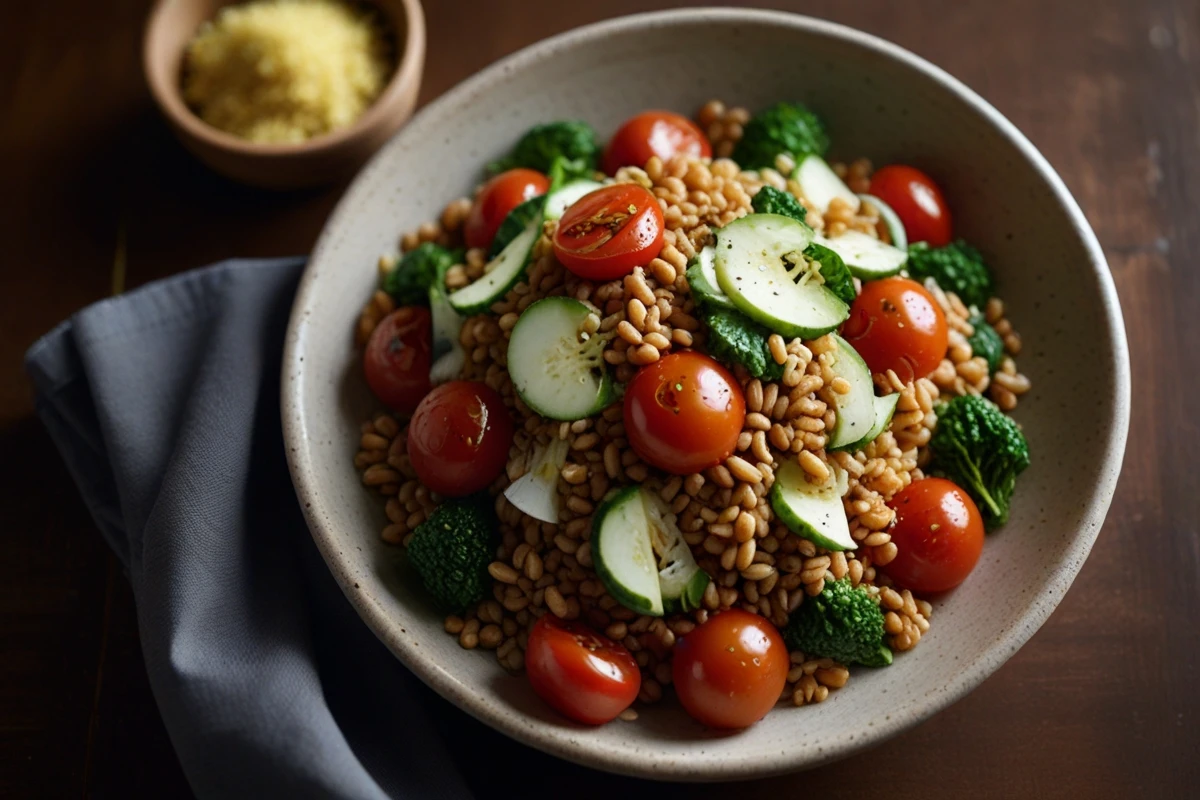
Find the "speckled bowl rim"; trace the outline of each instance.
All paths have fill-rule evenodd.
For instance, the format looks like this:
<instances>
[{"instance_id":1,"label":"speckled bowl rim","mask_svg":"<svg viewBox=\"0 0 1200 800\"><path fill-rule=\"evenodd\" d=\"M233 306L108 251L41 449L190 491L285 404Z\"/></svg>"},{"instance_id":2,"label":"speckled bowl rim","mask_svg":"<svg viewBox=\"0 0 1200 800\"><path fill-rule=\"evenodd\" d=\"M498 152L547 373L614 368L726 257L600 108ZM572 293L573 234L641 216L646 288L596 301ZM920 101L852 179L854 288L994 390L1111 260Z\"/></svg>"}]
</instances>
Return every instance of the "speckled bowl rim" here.
<instances>
[{"instance_id":1,"label":"speckled bowl rim","mask_svg":"<svg viewBox=\"0 0 1200 800\"><path fill-rule=\"evenodd\" d=\"M1036 171L1083 243L1099 292L1113 359L1113 404L1103 451L1104 465L1073 538L1046 584L1011 626L935 695L914 699L858 735L825 740L820 751L802 750L781 756L778 751L742 752L736 756L675 763L658 760L653 750L635 754L612 749L584 735L519 714L470 689L399 634L380 602L345 578L351 569L339 549L339 533L324 521L328 516L305 434L306 405L298 382L285 379L304 356L307 311L315 304L316 274L310 265L300 284L287 333L283 366L282 421L289 468L313 538L346 596L370 628L408 668L448 700L492 727L517 740L568 760L608 771L651 778L697 781L746 779L799 770L846 757L908 729L962 698L1007 661L1040 627L1063 598L1088 555L1104 521L1118 478L1129 426L1131 381L1125 328L1116 290L1104 254L1087 220L1057 173L1019 130L986 101L951 75L905 49L876 37L839 24L784 12L712 8L657 12L627 16L575 29L542 41L506 57L455 87L414 117L408 126L419 130L444 110L505 80L508 74L581 44L650 26L703 23L766 24L802 31L869 50L919 72L969 106L1009 141ZM310 264L318 263L333 244L331 232L341 228L348 203L343 199L327 224ZM383 154L367 165L354 185L379 166Z\"/></svg>"}]
</instances>

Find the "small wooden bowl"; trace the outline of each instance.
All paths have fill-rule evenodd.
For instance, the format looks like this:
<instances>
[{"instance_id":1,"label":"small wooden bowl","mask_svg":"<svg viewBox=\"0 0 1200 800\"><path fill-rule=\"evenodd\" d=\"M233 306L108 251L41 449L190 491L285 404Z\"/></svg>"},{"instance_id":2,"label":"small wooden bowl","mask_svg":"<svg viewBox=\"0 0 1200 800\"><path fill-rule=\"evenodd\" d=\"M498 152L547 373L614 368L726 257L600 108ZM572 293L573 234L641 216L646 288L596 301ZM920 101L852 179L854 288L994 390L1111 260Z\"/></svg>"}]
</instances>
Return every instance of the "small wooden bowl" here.
<instances>
[{"instance_id":1,"label":"small wooden bowl","mask_svg":"<svg viewBox=\"0 0 1200 800\"><path fill-rule=\"evenodd\" d=\"M374 0L393 29L397 54L396 69L382 93L357 121L346 127L300 144L264 144L250 142L215 128L202 121L182 100L181 71L186 47L203 22L213 18L220 8L231 4L229 0L158 0L149 18L143 41L143 64L151 93L181 142L204 163L234 180L264 188L285 189L317 185L350 175L368 159L412 114L420 88L426 45L424 14L419 0Z\"/></svg>"}]
</instances>

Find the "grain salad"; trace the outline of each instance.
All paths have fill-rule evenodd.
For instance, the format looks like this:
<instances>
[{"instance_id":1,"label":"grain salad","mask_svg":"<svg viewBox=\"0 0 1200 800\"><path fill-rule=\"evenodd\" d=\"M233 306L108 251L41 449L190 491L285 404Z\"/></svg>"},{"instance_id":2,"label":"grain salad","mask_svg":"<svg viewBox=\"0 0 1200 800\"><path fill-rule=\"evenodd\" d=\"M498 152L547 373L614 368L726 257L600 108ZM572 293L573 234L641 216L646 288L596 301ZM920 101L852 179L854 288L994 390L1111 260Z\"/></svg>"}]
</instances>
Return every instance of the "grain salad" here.
<instances>
[{"instance_id":1,"label":"grain salad","mask_svg":"<svg viewBox=\"0 0 1200 800\"><path fill-rule=\"evenodd\" d=\"M1018 426L1006 415L1032 387L1015 363L1022 346L979 251L952 236L950 209L935 181L910 166L824 160L830 144L820 117L798 103L780 103L755 114L713 100L692 118L651 110L629 119L603 148L585 122L567 121L537 125L488 170L488 181L400 239L400 253L379 259L380 287L364 305L355 330L369 386L388 410L362 424L355 465L386 506L383 540L406 550L405 577L422 584L464 650L490 649L505 670L527 674L538 694L572 720L593 724L635 715L673 689L687 712L713 728L744 728L777 704L815 704L849 683L852 669L884 668L930 631L933 596L963 582L977 562L986 536L1006 521L1016 476L1029 464L1029 449Z\"/></svg>"}]
</instances>

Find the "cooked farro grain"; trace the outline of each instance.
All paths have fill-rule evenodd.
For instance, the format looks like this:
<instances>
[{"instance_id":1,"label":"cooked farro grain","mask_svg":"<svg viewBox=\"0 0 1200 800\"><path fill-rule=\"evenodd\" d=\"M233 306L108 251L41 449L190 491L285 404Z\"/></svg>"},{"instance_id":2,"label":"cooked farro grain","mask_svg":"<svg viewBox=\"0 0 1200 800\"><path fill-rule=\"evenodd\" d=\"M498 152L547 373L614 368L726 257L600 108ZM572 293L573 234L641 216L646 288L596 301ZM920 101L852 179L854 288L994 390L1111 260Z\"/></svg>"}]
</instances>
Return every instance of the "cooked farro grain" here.
<instances>
[{"instance_id":1,"label":"cooked farro grain","mask_svg":"<svg viewBox=\"0 0 1200 800\"><path fill-rule=\"evenodd\" d=\"M837 344L829 334L810 341L773 334L767 339L768 358L783 369L779 380L759 379L736 367L748 411L733 454L703 472L671 476L647 465L630 447L619 402L588 418L562 423L540 417L517 395L507 369L508 343L523 311L540 298L560 296L586 301L594 310L579 328L582 337L602 337L602 358L620 385L673 351L704 345L707 332L685 276L689 261L714 240L714 231L751 211L751 199L765 184L790 192L807 208L809 225L830 237L852 230L887 240L887 229L872 206L856 209L836 198L822 215L790 176L796 162L781 155L772 170L744 171L729 158L751 114L713 99L696 116L713 146L714 159L678 156L616 171L615 182L640 184L658 199L665 224L661 253L620 280L594 282L581 279L558 263L551 241L558 223L546 222L524 277L486 312L465 318L458 337L465 356L460 378L482 381L500 393L517 428L506 469L490 487L499 523L490 597L443 622L464 649L491 649L505 670L522 670L530 627L544 614L585 623L628 648L643 671L639 703L656 704L671 681L671 653L675 642L720 610L739 607L783 626L808 597L819 595L828 581L845 579L876 594L883 610L887 644L896 651L910 651L929 630L932 605L896 588L876 568L893 562L900 552L889 531L896 517L887 502L925 474L939 397L985 393L1007 412L1032 386L1014 362L1022 346L999 298L992 297L981 311L1003 340L1007 353L994 375L970 347L970 312L956 295L926 282L948 321L949 343L944 360L930 376L904 383L893 371L872 376L879 394L899 394L891 423L873 440L850 452L826 452L839 398L852 389L832 368ZM712 579L695 610L656 618L636 613L616 602L592 568L591 516L612 488L641 482L663 501L701 567ZM419 482L406 451L407 421L385 413L363 424L354 461L364 484L386 496L384 541L405 546L441 500ZM848 484L842 503L855 549L831 552L796 534L775 517L769 497L777 468L792 458L816 484L827 484L837 472ZM503 491L527 471L529 455L557 439L567 443L567 457L554 479L563 504L556 524L535 520L510 503ZM800 706L822 701L850 680L848 666L794 650L781 702ZM437 218L400 237L402 253L428 241L459 248L471 200L462 197L448 204ZM377 290L364 305L354 335L360 349L396 304L387 293ZM470 249L444 275L450 290L470 285L485 273L486 252ZM866 158L832 166L854 192L867 192L873 167ZM383 274L395 267L398 256L383 256L378 267ZM620 718L635 721L638 712L628 708Z\"/></svg>"}]
</instances>

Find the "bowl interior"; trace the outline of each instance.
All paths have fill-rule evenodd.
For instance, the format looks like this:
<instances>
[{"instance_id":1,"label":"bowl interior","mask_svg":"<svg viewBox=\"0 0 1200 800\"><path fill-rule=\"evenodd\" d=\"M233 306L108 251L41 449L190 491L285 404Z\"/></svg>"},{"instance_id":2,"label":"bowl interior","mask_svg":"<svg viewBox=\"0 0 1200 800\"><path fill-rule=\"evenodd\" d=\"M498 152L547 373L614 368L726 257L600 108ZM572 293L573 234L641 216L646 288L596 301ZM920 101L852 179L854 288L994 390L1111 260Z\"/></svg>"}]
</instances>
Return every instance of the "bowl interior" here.
<instances>
[{"instance_id":1,"label":"bowl interior","mask_svg":"<svg viewBox=\"0 0 1200 800\"><path fill-rule=\"evenodd\" d=\"M848 29L795 16L763 12L701 10L640 16L594 26L537 45L488 69L426 109L373 160L349 191L324 233L296 300L284 369L284 422L293 474L314 535L332 569L366 621L397 655L442 694L508 734L567 758L619 772L678 779L734 778L795 769L836 758L916 723L977 685L1028 639L1065 593L1099 530L1119 469L1128 417L1128 364L1120 313L1103 256L1075 204L1038 154L1007 122L957 82L904 51ZM506 676L488 653L463 651L442 629L442 618L404 577L395 550L379 543L383 506L361 486L352 464L359 422L377 408L362 381L351 338L358 311L374 286L377 255L394 249L400 233L436 216L445 203L470 191L486 161L503 153L530 124L560 118L586 118L605 136L634 111L662 106L689 114L712 97L756 109L780 99L802 99L828 120L834 157L911 163L937 176L951 200L959 232L990 257L1009 316L1025 339L1019 365L1036 387L1016 413L1030 440L1034 464L1020 480L1010 524L989 537L980 565L966 586L936 601L931 630L916 649L883 670L856 669L849 685L820 706L778 710L745 732L719 735L692 722L672 699L641 713L638 722L583 730L547 712L522 679Z\"/></svg>"}]
</instances>

